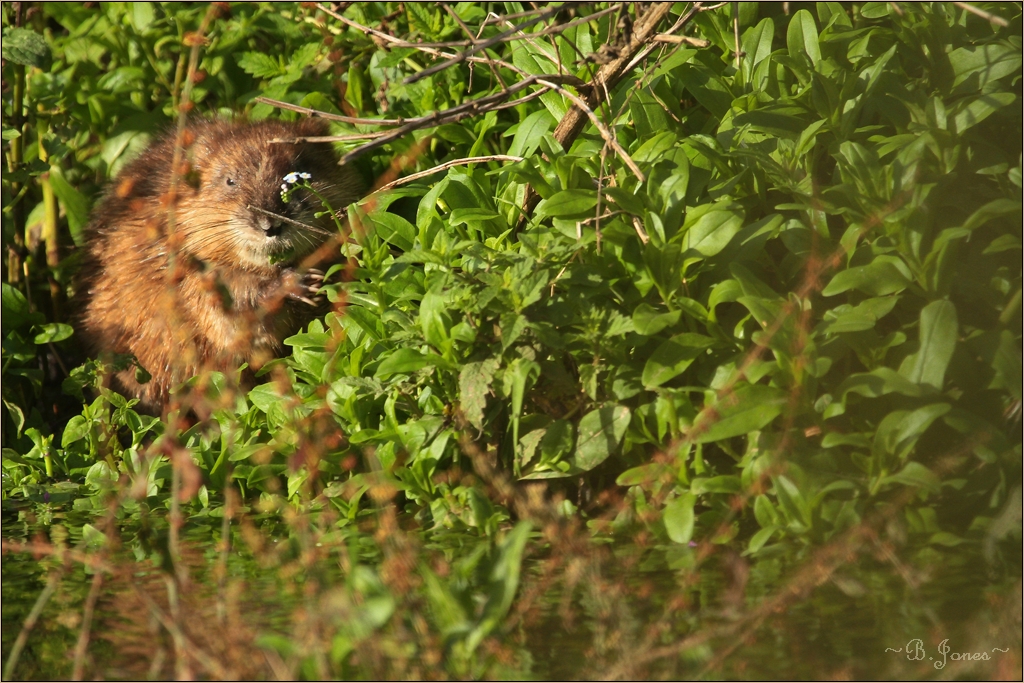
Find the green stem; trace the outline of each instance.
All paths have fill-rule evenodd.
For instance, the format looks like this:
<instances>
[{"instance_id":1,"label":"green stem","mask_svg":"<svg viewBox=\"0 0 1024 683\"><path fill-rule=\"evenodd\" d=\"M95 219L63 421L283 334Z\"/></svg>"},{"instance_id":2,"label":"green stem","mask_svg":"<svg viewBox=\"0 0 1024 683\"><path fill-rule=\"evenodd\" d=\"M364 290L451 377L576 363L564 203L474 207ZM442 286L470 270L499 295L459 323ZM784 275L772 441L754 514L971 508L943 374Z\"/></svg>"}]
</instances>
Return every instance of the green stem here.
<instances>
[{"instance_id":1,"label":"green stem","mask_svg":"<svg viewBox=\"0 0 1024 683\"><path fill-rule=\"evenodd\" d=\"M46 262L50 272L48 276L54 320L60 320L61 303L60 299L61 289L53 274L60 263L60 258L58 234L58 218L59 212L56 197L49 179L49 173L44 173L39 176L39 183L42 191L44 208L44 216L42 230L42 237L45 247ZM45 164L49 164L49 155L44 143L46 135L50 128L48 119L37 114L36 123L38 146L38 158ZM43 111L42 104L38 110Z\"/></svg>"}]
</instances>

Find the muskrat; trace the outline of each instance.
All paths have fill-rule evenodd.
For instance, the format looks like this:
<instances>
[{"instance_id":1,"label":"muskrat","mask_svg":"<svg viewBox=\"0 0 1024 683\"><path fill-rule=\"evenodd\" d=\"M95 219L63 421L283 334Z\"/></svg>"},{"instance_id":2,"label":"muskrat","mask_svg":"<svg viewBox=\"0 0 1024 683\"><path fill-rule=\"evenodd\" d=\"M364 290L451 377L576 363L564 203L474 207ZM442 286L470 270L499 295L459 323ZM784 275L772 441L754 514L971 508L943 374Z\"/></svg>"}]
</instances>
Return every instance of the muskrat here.
<instances>
[{"instance_id":1,"label":"muskrat","mask_svg":"<svg viewBox=\"0 0 1024 683\"><path fill-rule=\"evenodd\" d=\"M331 144L297 139L327 135L325 123L309 118L297 123L266 121L252 123L197 120L187 125L182 137L177 181L171 177L177 137L173 132L160 138L118 174L93 212L87 231L88 243L76 287L81 309L76 325L90 355L131 354L152 379L139 383L134 367L114 373L111 385L123 394L140 399L139 409L157 414L168 406L171 388L205 369L234 374L243 362L256 369L280 351L283 339L314 317L310 296L317 291L316 273L299 272L298 265L338 232L320 200L307 190L296 189L286 204L281 195L285 176L301 172L336 212L359 197L361 185L357 172L340 164Z\"/></svg>"}]
</instances>

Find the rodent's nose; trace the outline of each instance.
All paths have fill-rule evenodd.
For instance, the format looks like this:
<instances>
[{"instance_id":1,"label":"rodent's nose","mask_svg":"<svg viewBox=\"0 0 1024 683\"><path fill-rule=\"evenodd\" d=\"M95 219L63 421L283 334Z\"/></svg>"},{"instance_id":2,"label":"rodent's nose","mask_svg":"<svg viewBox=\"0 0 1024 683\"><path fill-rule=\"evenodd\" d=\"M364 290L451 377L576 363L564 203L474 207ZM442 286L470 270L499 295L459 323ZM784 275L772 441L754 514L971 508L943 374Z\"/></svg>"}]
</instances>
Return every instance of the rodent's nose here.
<instances>
[{"instance_id":1,"label":"rodent's nose","mask_svg":"<svg viewBox=\"0 0 1024 683\"><path fill-rule=\"evenodd\" d=\"M269 226L265 230L268 237L274 237L280 234L284 227L284 222L276 219L268 219Z\"/></svg>"},{"instance_id":2,"label":"rodent's nose","mask_svg":"<svg viewBox=\"0 0 1024 683\"><path fill-rule=\"evenodd\" d=\"M284 222L271 216L259 214L253 217L255 225L269 237L274 237L279 235L282 231L284 227Z\"/></svg>"}]
</instances>

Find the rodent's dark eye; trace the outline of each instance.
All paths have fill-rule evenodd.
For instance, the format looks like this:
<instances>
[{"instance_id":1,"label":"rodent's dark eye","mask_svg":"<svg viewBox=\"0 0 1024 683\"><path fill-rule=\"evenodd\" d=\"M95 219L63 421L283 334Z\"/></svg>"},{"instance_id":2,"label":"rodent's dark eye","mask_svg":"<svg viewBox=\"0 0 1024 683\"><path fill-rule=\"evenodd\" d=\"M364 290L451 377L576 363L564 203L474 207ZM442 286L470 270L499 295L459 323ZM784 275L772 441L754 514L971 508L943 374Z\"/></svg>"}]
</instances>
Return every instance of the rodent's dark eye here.
<instances>
[{"instance_id":1,"label":"rodent's dark eye","mask_svg":"<svg viewBox=\"0 0 1024 683\"><path fill-rule=\"evenodd\" d=\"M234 186L236 185L236 181L232 178L230 178L230 177L226 179L226 185L229 186Z\"/></svg>"}]
</instances>

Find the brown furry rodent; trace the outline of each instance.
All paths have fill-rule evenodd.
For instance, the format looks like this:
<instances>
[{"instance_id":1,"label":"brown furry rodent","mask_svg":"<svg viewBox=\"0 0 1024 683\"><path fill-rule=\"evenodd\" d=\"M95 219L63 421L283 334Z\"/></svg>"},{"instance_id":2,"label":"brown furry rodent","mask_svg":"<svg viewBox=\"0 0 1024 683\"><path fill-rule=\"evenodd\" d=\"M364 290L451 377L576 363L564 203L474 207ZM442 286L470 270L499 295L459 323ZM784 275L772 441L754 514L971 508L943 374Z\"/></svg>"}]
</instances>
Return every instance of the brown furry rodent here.
<instances>
[{"instance_id":1,"label":"brown furry rodent","mask_svg":"<svg viewBox=\"0 0 1024 683\"><path fill-rule=\"evenodd\" d=\"M142 410L158 413L168 405L171 388L206 368L231 374L244 362L257 368L280 351L282 340L314 316L307 297L316 290L315 275L297 272L295 266L338 231L329 217L314 217L324 206L309 190L297 189L286 204L281 198L283 178L291 172L310 173L312 186L338 211L358 197L361 184L355 171L338 165L339 159L329 143L284 143L271 140L326 135L322 121L235 123L200 120L186 126L176 187L172 191L172 166L175 153L175 134L166 135L120 172L94 211L88 231L88 247L78 279L76 298L80 301L79 332L91 355L132 354L152 377L146 384L137 382L134 367L114 374L112 387L131 397L139 397ZM277 219L266 212L283 216L310 228Z\"/></svg>"}]
</instances>

